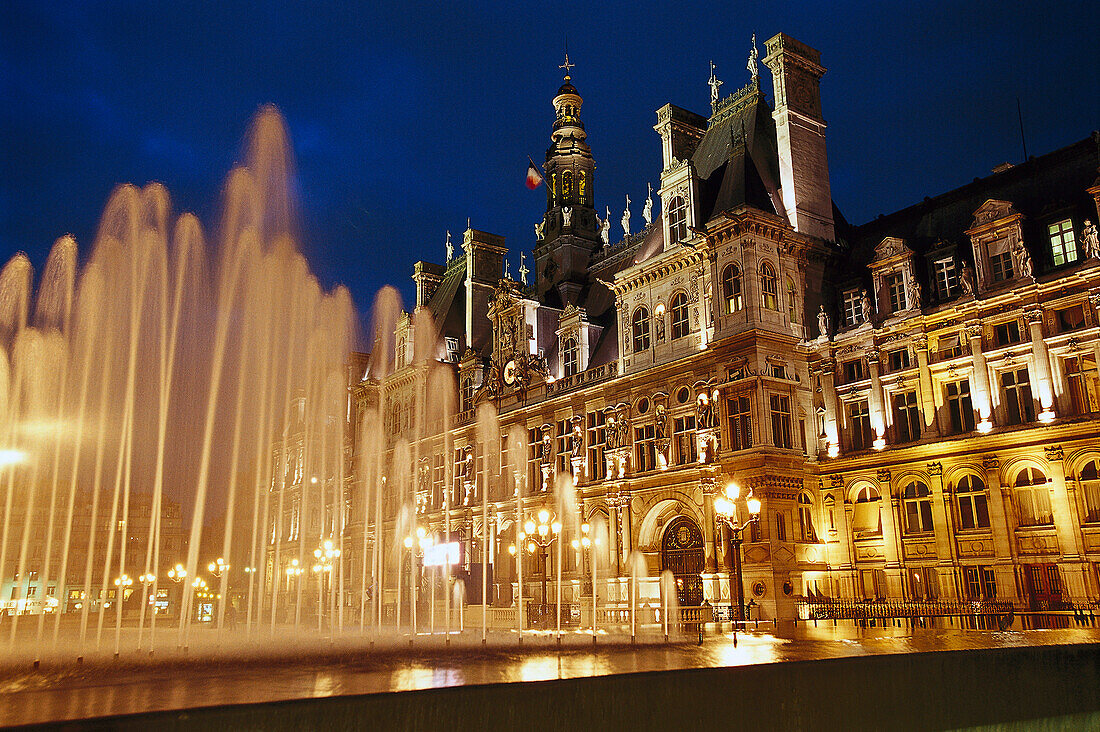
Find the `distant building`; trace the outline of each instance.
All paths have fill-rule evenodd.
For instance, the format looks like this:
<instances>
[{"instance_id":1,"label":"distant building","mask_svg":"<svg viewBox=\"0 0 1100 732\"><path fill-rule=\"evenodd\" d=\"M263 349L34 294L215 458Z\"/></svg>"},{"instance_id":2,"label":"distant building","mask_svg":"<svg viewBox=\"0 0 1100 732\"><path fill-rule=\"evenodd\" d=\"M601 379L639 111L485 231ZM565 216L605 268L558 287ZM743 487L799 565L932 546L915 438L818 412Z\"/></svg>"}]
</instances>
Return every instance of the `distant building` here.
<instances>
[{"instance_id":1,"label":"distant building","mask_svg":"<svg viewBox=\"0 0 1100 732\"><path fill-rule=\"evenodd\" d=\"M609 531L599 568L601 605L628 602L629 556L638 553L649 576L673 572L681 604L730 606L730 545L714 503L731 480L740 486L740 520L749 491L763 507L744 535L744 588L754 618L794 618L800 601L886 599L897 601L995 599L1038 608L1054 601L1097 602L1100 559L1100 249L1092 223L1100 216L1099 135L859 226L849 226L832 203L819 86L824 71L818 52L782 33L767 41L763 63L772 73L775 107L764 98L751 58L749 84L723 99L712 74L713 103L706 117L669 104L656 111L662 167L656 193L661 213L635 228L637 214L598 210L596 169L580 114L582 98L568 75L553 101L555 119L545 160L546 212L535 230L533 281L502 276L508 251L502 237L467 228L459 254L444 264L416 263L416 313L398 321L393 373L375 363L353 389L353 431L384 429L387 473L383 517L386 537L413 530L403 511L439 538L449 529L461 544L470 600L479 602L482 542L491 546L491 602L511 604L515 590L516 475L520 476L523 514L554 505L560 475L574 482L579 516ZM477 434L476 408L487 402L500 412L500 435L523 434L522 458ZM563 558L566 602L590 595L590 560L567 546ZM531 555L523 567L524 596L538 598L543 575L556 573L553 551L543 566ZM427 384L441 364L453 374L452 411ZM360 546L369 511L352 501L349 545ZM385 602L394 603L395 562L385 560ZM349 496L362 496L362 471L349 482ZM362 554L347 569L358 589ZM489 524L481 519L481 492L488 490Z\"/></svg>"}]
</instances>

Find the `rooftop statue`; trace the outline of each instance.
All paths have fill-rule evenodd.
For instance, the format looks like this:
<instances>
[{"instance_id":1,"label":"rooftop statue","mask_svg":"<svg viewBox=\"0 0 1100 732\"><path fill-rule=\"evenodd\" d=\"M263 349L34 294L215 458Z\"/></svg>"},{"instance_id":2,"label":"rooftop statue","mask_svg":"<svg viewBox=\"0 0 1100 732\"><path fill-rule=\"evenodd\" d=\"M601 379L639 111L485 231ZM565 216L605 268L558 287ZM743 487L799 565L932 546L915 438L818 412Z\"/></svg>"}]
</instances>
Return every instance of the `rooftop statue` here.
<instances>
[{"instance_id":1,"label":"rooftop statue","mask_svg":"<svg viewBox=\"0 0 1100 732\"><path fill-rule=\"evenodd\" d=\"M646 226L650 225L652 221L652 208L653 204L652 195L652 189L651 184L647 182L647 190L648 188L647 198L644 205L642 215Z\"/></svg>"},{"instance_id":2,"label":"rooftop statue","mask_svg":"<svg viewBox=\"0 0 1100 732\"><path fill-rule=\"evenodd\" d=\"M712 105L716 104L719 98L719 88L724 82L717 79L715 72L715 65L712 60L710 63L711 73L710 77L707 83L710 87L711 91L711 103Z\"/></svg>"},{"instance_id":3,"label":"rooftop statue","mask_svg":"<svg viewBox=\"0 0 1100 732\"><path fill-rule=\"evenodd\" d=\"M445 247L446 249L446 262L448 263L453 260L454 250L454 246L451 240L451 234L449 230L447 230L446 235Z\"/></svg>"},{"instance_id":4,"label":"rooftop statue","mask_svg":"<svg viewBox=\"0 0 1100 732\"><path fill-rule=\"evenodd\" d=\"M605 246L609 244L610 214L609 207L605 207L605 216L600 225L600 236Z\"/></svg>"},{"instance_id":5,"label":"rooftop statue","mask_svg":"<svg viewBox=\"0 0 1100 732\"><path fill-rule=\"evenodd\" d=\"M628 194L626 196L626 206L621 220L621 224L624 231L624 236L630 236L630 208L631 200Z\"/></svg>"},{"instance_id":6,"label":"rooftop statue","mask_svg":"<svg viewBox=\"0 0 1100 732\"><path fill-rule=\"evenodd\" d=\"M759 77L758 66L758 53L755 32L752 35L752 47L748 59L747 68L750 72L752 82L756 83Z\"/></svg>"}]
</instances>

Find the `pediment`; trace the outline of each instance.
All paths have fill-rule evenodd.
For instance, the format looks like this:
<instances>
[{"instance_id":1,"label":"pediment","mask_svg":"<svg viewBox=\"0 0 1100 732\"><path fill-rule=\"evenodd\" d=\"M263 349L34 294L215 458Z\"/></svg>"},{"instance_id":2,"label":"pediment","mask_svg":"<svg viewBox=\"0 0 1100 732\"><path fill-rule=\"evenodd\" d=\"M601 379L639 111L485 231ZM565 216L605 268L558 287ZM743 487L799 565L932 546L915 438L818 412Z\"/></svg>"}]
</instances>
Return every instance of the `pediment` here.
<instances>
[{"instance_id":1,"label":"pediment","mask_svg":"<svg viewBox=\"0 0 1100 732\"><path fill-rule=\"evenodd\" d=\"M1017 213L1014 206L1011 202L996 199L990 199L981 205L974 213L974 218L972 227L988 224L994 221L1013 215Z\"/></svg>"},{"instance_id":2,"label":"pediment","mask_svg":"<svg viewBox=\"0 0 1100 732\"><path fill-rule=\"evenodd\" d=\"M886 262L900 258L911 256L913 252L907 245L903 239L895 237L885 237L875 248L875 254L872 260L872 265Z\"/></svg>"}]
</instances>

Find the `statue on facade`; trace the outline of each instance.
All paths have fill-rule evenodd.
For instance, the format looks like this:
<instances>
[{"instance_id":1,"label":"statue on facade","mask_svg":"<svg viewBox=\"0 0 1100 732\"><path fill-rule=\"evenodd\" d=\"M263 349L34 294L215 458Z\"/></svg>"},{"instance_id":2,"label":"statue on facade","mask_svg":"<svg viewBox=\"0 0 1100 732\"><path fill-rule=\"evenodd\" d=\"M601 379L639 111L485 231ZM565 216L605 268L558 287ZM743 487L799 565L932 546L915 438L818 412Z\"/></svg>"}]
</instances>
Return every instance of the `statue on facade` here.
<instances>
[{"instance_id":1,"label":"statue on facade","mask_svg":"<svg viewBox=\"0 0 1100 732\"><path fill-rule=\"evenodd\" d=\"M575 458L582 457L584 448L584 435L580 417L576 417L572 420L573 424L570 436L570 453L571 459Z\"/></svg>"},{"instance_id":2,"label":"statue on facade","mask_svg":"<svg viewBox=\"0 0 1100 732\"><path fill-rule=\"evenodd\" d=\"M624 231L624 237L630 235L630 208L631 200L628 194L626 196L626 206L621 219L621 224Z\"/></svg>"},{"instance_id":3,"label":"statue on facade","mask_svg":"<svg viewBox=\"0 0 1100 732\"><path fill-rule=\"evenodd\" d=\"M527 267L525 263L525 252L521 251L520 260L521 258L521 263L518 271L520 275L521 279L521 284L525 286L528 284L527 277L530 271Z\"/></svg>"},{"instance_id":4,"label":"statue on facade","mask_svg":"<svg viewBox=\"0 0 1100 732\"><path fill-rule=\"evenodd\" d=\"M446 252L446 262L448 263L452 261L454 253L454 246L451 240L451 234L448 229L446 232L445 248Z\"/></svg>"},{"instance_id":5,"label":"statue on facade","mask_svg":"<svg viewBox=\"0 0 1100 732\"><path fill-rule=\"evenodd\" d=\"M652 195L652 189L651 184L647 182L647 198L643 207L642 216L646 226L649 226L652 222L652 208L653 204Z\"/></svg>"},{"instance_id":6,"label":"statue on facade","mask_svg":"<svg viewBox=\"0 0 1100 732\"><path fill-rule=\"evenodd\" d=\"M629 433L630 425L627 413L628 408L624 405L617 410L617 442L619 447L625 447L629 446Z\"/></svg>"},{"instance_id":7,"label":"statue on facade","mask_svg":"<svg viewBox=\"0 0 1100 732\"><path fill-rule=\"evenodd\" d=\"M872 301L866 289L863 288L861 298L861 306L863 322L867 324L871 324L874 309Z\"/></svg>"},{"instance_id":8,"label":"statue on facade","mask_svg":"<svg viewBox=\"0 0 1100 732\"><path fill-rule=\"evenodd\" d=\"M618 448L618 431L616 418L613 412L607 412L605 419L605 448L609 450Z\"/></svg>"},{"instance_id":9,"label":"statue on facade","mask_svg":"<svg viewBox=\"0 0 1100 732\"><path fill-rule=\"evenodd\" d=\"M714 407L709 395L706 391L702 391L697 395L696 410L696 421L697 429L713 429L718 426L717 419L715 412Z\"/></svg>"},{"instance_id":10,"label":"statue on facade","mask_svg":"<svg viewBox=\"0 0 1100 732\"><path fill-rule=\"evenodd\" d=\"M817 316L817 320L819 335L820 338L828 338L829 327L830 327L828 315L823 304L821 304Z\"/></svg>"},{"instance_id":11,"label":"statue on facade","mask_svg":"<svg viewBox=\"0 0 1100 732\"><path fill-rule=\"evenodd\" d=\"M551 429L549 425L543 425L541 432L541 441L539 450L540 460L543 465L551 464L553 460L553 444L552 440Z\"/></svg>"},{"instance_id":12,"label":"statue on facade","mask_svg":"<svg viewBox=\"0 0 1100 732\"><path fill-rule=\"evenodd\" d=\"M1034 268L1031 255L1022 241L1017 241L1014 247L1013 252L1020 272L1022 276L1035 281L1034 272Z\"/></svg>"},{"instance_id":13,"label":"statue on facade","mask_svg":"<svg viewBox=\"0 0 1100 732\"><path fill-rule=\"evenodd\" d=\"M974 297L976 289L973 269L968 262L964 261L960 271L960 283L964 296Z\"/></svg>"},{"instance_id":14,"label":"statue on facade","mask_svg":"<svg viewBox=\"0 0 1100 732\"><path fill-rule=\"evenodd\" d=\"M910 275L907 281L908 291L908 298L910 307L917 309L922 308L922 291L921 286L915 276Z\"/></svg>"},{"instance_id":15,"label":"statue on facade","mask_svg":"<svg viewBox=\"0 0 1100 732\"><path fill-rule=\"evenodd\" d=\"M534 224L534 229L537 242L538 241L542 241L544 238L544 233L545 221L541 221Z\"/></svg>"},{"instance_id":16,"label":"statue on facade","mask_svg":"<svg viewBox=\"0 0 1100 732\"><path fill-rule=\"evenodd\" d=\"M609 207L605 207L605 218L600 223L600 238L606 247L609 243L610 217L610 212Z\"/></svg>"},{"instance_id":17,"label":"statue on facade","mask_svg":"<svg viewBox=\"0 0 1100 732\"><path fill-rule=\"evenodd\" d=\"M710 65L711 73L707 83L710 87L711 93L711 102L712 106L718 102L719 96L719 88L724 82L720 81L716 76L715 70L716 70L715 64L711 60Z\"/></svg>"},{"instance_id":18,"label":"statue on facade","mask_svg":"<svg viewBox=\"0 0 1100 732\"><path fill-rule=\"evenodd\" d=\"M1082 235L1084 250L1086 257L1091 258L1100 259L1100 236L1096 225L1087 219L1084 222L1084 227L1082 231Z\"/></svg>"},{"instance_id":19,"label":"statue on facade","mask_svg":"<svg viewBox=\"0 0 1100 732\"><path fill-rule=\"evenodd\" d=\"M658 404L655 409L655 438L658 444L669 438L667 407L663 404Z\"/></svg>"},{"instance_id":20,"label":"statue on facade","mask_svg":"<svg viewBox=\"0 0 1100 732\"><path fill-rule=\"evenodd\" d=\"M504 268L503 279L511 279L510 274L510 262L505 257L504 262Z\"/></svg>"},{"instance_id":21,"label":"statue on facade","mask_svg":"<svg viewBox=\"0 0 1100 732\"><path fill-rule=\"evenodd\" d=\"M563 227L567 227L571 225L572 208L567 206L562 208Z\"/></svg>"},{"instance_id":22,"label":"statue on facade","mask_svg":"<svg viewBox=\"0 0 1100 732\"><path fill-rule=\"evenodd\" d=\"M752 33L752 47L748 58L747 69L750 71L751 83L757 83L759 78L758 63L758 52L755 33Z\"/></svg>"}]
</instances>

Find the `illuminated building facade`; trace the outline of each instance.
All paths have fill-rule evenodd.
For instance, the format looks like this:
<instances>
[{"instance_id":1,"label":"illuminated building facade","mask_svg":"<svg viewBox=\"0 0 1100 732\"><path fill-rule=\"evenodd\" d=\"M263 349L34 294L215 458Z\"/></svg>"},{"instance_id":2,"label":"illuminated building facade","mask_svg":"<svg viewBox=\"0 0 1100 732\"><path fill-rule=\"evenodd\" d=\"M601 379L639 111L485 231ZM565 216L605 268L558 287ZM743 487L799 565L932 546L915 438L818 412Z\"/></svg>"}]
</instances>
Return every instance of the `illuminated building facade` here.
<instances>
[{"instance_id":1,"label":"illuminated building facade","mask_svg":"<svg viewBox=\"0 0 1100 732\"><path fill-rule=\"evenodd\" d=\"M997 599L1025 605L1051 600L1096 601L1100 558L1100 381L1100 251L1094 226L1100 204L1100 137L1090 138L859 227L844 222L831 199L819 83L824 72L818 52L782 33L767 41L761 62L773 75L774 108L760 89L756 48L750 57L748 85L723 98L714 73L709 117L668 104L656 112L662 154L656 217L646 201L641 230L631 231L630 201L612 242L609 206L597 211L596 172L580 113L582 98L568 75L553 101L556 115L544 166L548 208L535 230L534 278L504 276L505 239L469 228L446 264L416 263L416 311L397 323L394 373L375 371L352 389L358 422L381 413L390 457L404 481L387 486L382 516L391 527L404 508L433 533L450 531L463 546L469 600L479 602L482 542L489 546L491 603L509 605L517 588L517 563L508 550L520 511L559 506L565 489L583 521L606 527L608 539L599 549L600 605L626 604L631 570L652 577L672 571L681 604L730 607L730 544L714 503L731 481L762 503L759 521L746 526L742 548L745 596L753 618L794 618L803 599ZM567 548L562 561L566 603L590 596L591 557ZM417 402L440 363L453 375L453 409ZM552 551L544 562L529 556L523 566L524 596L539 599L542 576L557 573ZM499 414L499 433L477 428L479 405L492 404ZM488 491L488 522L482 522L482 491ZM522 452L506 443L522 434Z\"/></svg>"}]
</instances>

